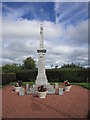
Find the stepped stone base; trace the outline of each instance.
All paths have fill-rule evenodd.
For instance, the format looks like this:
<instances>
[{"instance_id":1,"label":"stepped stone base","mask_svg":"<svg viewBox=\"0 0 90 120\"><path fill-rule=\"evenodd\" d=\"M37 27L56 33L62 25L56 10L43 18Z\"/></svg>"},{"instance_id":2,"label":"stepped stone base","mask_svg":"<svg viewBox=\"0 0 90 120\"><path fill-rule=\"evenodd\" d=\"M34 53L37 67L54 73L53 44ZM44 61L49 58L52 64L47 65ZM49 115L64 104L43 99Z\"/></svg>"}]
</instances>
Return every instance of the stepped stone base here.
<instances>
[{"instance_id":1,"label":"stepped stone base","mask_svg":"<svg viewBox=\"0 0 90 120\"><path fill-rule=\"evenodd\" d=\"M48 94L55 94L55 90L52 85L49 84L44 86L47 88Z\"/></svg>"},{"instance_id":2,"label":"stepped stone base","mask_svg":"<svg viewBox=\"0 0 90 120\"><path fill-rule=\"evenodd\" d=\"M49 82L47 85L43 85L47 88L48 94L55 94L55 90L51 84L50 86ZM31 87L27 92L27 94L32 94L36 95L37 93L37 89L38 85L34 85L32 89Z\"/></svg>"}]
</instances>

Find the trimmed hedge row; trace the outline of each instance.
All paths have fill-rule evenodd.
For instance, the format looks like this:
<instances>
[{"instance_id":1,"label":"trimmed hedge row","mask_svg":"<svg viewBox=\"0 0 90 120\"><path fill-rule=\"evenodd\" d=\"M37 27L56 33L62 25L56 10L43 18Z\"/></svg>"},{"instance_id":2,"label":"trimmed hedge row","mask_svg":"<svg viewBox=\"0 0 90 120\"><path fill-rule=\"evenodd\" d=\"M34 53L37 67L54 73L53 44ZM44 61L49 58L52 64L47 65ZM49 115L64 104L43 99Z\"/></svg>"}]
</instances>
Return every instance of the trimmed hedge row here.
<instances>
[{"instance_id":1,"label":"trimmed hedge row","mask_svg":"<svg viewBox=\"0 0 90 120\"><path fill-rule=\"evenodd\" d=\"M14 73L3 73L2 76L2 84L0 81L0 84L4 85L9 83L13 81L13 82L16 81L16 74Z\"/></svg>"},{"instance_id":2,"label":"trimmed hedge row","mask_svg":"<svg viewBox=\"0 0 90 120\"><path fill-rule=\"evenodd\" d=\"M87 82L88 74L88 70L86 69L66 69L68 70L64 69L59 69L61 70L55 69L51 69L53 70L49 69L45 71L47 72L46 73L48 81L51 82L55 81L56 82L62 82L67 79L68 80L70 81L68 82ZM22 82L26 82L35 81L36 80L37 72L37 70L27 70L29 71L24 71L18 72L16 73L16 77L17 81L18 79L24 81Z\"/></svg>"},{"instance_id":3,"label":"trimmed hedge row","mask_svg":"<svg viewBox=\"0 0 90 120\"><path fill-rule=\"evenodd\" d=\"M46 72L47 78L49 82L62 82L67 79L69 82L87 82L88 74L88 69L47 69ZM16 74L14 73L6 73L0 74L0 85L1 83L1 76L2 78L2 85L8 84L10 82L14 82L18 80L22 80L24 82L34 82L36 80L37 74L37 70L26 70L28 71L24 70L26 71L17 72Z\"/></svg>"},{"instance_id":4,"label":"trimmed hedge row","mask_svg":"<svg viewBox=\"0 0 90 120\"><path fill-rule=\"evenodd\" d=\"M37 72L37 70L24 70L26 71L17 72L16 75L16 80L22 80L24 82L31 82L36 80Z\"/></svg>"},{"instance_id":5,"label":"trimmed hedge row","mask_svg":"<svg viewBox=\"0 0 90 120\"><path fill-rule=\"evenodd\" d=\"M51 82L51 81L62 82L66 80L69 80L69 82L87 82L88 74L88 70L86 69L62 69L58 70L51 70L53 71L49 70L46 71L48 80Z\"/></svg>"}]
</instances>

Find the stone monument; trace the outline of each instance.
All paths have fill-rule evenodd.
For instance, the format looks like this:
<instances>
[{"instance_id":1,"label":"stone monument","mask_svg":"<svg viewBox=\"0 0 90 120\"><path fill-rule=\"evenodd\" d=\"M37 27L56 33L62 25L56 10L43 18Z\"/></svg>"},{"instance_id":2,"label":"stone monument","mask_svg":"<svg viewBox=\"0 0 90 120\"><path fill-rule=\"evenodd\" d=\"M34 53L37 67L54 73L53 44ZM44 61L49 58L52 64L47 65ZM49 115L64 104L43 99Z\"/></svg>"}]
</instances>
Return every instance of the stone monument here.
<instances>
[{"instance_id":1,"label":"stone monument","mask_svg":"<svg viewBox=\"0 0 90 120\"><path fill-rule=\"evenodd\" d=\"M49 84L47 78L45 70L45 57L46 49L44 48L43 33L43 27L41 23L40 30L40 46L38 50L37 48L38 55L39 53L38 64L38 73L35 83L32 88L31 87L28 91L27 89L27 94L32 94L37 95L37 87L43 85L47 88L48 94L55 94L55 90L52 86L52 85Z\"/></svg>"},{"instance_id":2,"label":"stone monument","mask_svg":"<svg viewBox=\"0 0 90 120\"><path fill-rule=\"evenodd\" d=\"M44 85L47 89L48 91L48 93L54 94L55 93L55 89L52 87L53 86L49 84L47 78L45 70L45 57L46 49L44 47L43 34L43 26L41 23L40 30L40 46L38 50L37 48L38 55L39 53L38 64L38 73L36 81L36 86Z\"/></svg>"},{"instance_id":3,"label":"stone monument","mask_svg":"<svg viewBox=\"0 0 90 120\"><path fill-rule=\"evenodd\" d=\"M47 85L48 83L45 71L45 57L46 49L44 47L43 34L43 27L41 23L40 30L40 46L38 50L37 48L38 55L39 53L38 64L38 73L36 81L36 85Z\"/></svg>"}]
</instances>

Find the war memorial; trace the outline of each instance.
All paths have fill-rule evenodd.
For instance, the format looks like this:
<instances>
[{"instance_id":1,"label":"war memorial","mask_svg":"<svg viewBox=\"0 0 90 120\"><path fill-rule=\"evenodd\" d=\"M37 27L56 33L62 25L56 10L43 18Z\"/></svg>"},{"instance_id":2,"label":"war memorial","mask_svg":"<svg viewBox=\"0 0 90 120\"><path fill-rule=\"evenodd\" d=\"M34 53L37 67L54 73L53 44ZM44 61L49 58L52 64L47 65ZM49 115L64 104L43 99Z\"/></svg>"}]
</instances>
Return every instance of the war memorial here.
<instances>
[{"instance_id":1,"label":"war memorial","mask_svg":"<svg viewBox=\"0 0 90 120\"><path fill-rule=\"evenodd\" d=\"M49 95L50 94L55 94L55 90L52 86L52 85L49 84L47 78L45 68L45 57L46 49L44 47L43 32L43 26L41 23L40 30L40 45L38 49L37 48L38 55L39 53L38 62L38 73L35 83L35 85L33 85L33 89L32 87L28 92L27 90L27 94L31 94L35 93L35 92L37 89L37 87L43 85L47 90Z\"/></svg>"}]
</instances>

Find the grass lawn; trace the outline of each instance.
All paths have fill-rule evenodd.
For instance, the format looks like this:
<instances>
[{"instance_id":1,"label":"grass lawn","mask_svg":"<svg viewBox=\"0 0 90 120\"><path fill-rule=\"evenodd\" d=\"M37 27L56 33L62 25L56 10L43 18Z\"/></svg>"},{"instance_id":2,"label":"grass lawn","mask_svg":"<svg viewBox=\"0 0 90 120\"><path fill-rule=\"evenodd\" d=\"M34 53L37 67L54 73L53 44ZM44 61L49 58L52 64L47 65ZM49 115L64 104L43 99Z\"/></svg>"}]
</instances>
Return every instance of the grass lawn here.
<instances>
[{"instance_id":1,"label":"grass lawn","mask_svg":"<svg viewBox=\"0 0 90 120\"><path fill-rule=\"evenodd\" d=\"M90 90L90 83L72 83L72 85L77 85L81 86Z\"/></svg>"},{"instance_id":2,"label":"grass lawn","mask_svg":"<svg viewBox=\"0 0 90 120\"><path fill-rule=\"evenodd\" d=\"M72 85L76 85L81 86L90 90L90 83L71 83ZM35 82L23 82L23 85L29 84L33 85L31 84L35 84ZM59 85L64 83L62 82L50 82L50 84L58 83ZM10 82L10 85L13 85L17 82Z\"/></svg>"}]
</instances>

